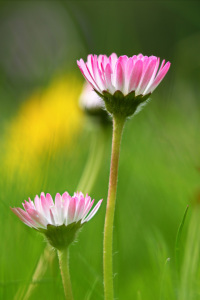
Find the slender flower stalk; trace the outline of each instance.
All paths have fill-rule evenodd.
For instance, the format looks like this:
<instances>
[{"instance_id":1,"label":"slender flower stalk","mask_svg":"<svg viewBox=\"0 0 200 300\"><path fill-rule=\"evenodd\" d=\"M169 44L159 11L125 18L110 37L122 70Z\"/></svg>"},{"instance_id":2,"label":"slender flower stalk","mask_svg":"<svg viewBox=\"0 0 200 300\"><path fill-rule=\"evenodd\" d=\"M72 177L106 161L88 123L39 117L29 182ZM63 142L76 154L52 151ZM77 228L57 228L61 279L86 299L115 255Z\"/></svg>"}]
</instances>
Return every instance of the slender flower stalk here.
<instances>
[{"instance_id":1,"label":"slender flower stalk","mask_svg":"<svg viewBox=\"0 0 200 300\"><path fill-rule=\"evenodd\" d=\"M64 289L66 300L73 300L73 295L72 291L70 275L69 270L69 249L67 248L62 250L57 250L58 255L59 263L62 279Z\"/></svg>"},{"instance_id":2,"label":"slender flower stalk","mask_svg":"<svg viewBox=\"0 0 200 300\"><path fill-rule=\"evenodd\" d=\"M160 58L153 56L144 56L141 54L128 57L126 55L118 57L114 52L108 57L105 55L88 55L86 63L81 58L77 63L79 68L85 78L95 91L104 101L106 110L113 116L113 130L112 151L108 194L104 234L104 284L105 300L113 300L114 296L113 287L112 252L113 227L117 185L118 168L120 145L123 128L126 118L135 114L140 111L142 107L146 104L151 94L164 78L170 67L170 62L165 63L164 59L160 66Z\"/></svg>"},{"instance_id":3,"label":"slender flower stalk","mask_svg":"<svg viewBox=\"0 0 200 300\"><path fill-rule=\"evenodd\" d=\"M125 123L125 119L113 117L113 126L112 149L111 162L110 171L109 186L107 204L104 231L104 247L103 245L104 257L103 263L104 269L104 286L105 300L110 300L114 298L113 289L113 269L112 256L113 234L113 226L115 209L116 195L117 189L118 167L119 161L120 147L123 129Z\"/></svg>"},{"instance_id":4,"label":"slender flower stalk","mask_svg":"<svg viewBox=\"0 0 200 300\"><path fill-rule=\"evenodd\" d=\"M96 180L97 175L98 175L102 160L105 148L107 133L107 128L111 127L112 121L105 109L104 101L98 96L89 83L85 82L82 92L79 99L79 104L81 108L85 113L87 117L89 126L88 126L91 132L92 139L91 140L91 146L87 162L86 164L80 180L78 186L77 190L86 191L90 191Z\"/></svg>"}]
</instances>

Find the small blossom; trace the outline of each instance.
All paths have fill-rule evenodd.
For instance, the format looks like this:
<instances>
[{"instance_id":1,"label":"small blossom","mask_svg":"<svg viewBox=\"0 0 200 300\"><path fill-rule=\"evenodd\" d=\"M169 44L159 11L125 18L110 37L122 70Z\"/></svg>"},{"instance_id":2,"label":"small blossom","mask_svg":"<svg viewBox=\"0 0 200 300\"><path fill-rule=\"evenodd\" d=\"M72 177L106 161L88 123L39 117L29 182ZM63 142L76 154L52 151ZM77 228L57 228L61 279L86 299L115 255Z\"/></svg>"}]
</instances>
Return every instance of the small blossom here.
<instances>
[{"instance_id":1,"label":"small blossom","mask_svg":"<svg viewBox=\"0 0 200 300\"><path fill-rule=\"evenodd\" d=\"M164 59L160 66L160 58L153 56L148 57L141 54L128 57L125 55L118 58L116 54L114 53L108 57L105 55L88 55L86 64L81 58L77 63L83 75L97 93L99 95L104 99L106 108L111 114L119 113L127 116L132 114L136 111L138 106L149 98L150 94L155 90L165 76L168 71L170 66L170 62L165 63ZM121 100L125 98L125 102Z\"/></svg>"},{"instance_id":2,"label":"small blossom","mask_svg":"<svg viewBox=\"0 0 200 300\"><path fill-rule=\"evenodd\" d=\"M82 92L79 99L79 103L80 107L84 110L87 115L91 117L90 120L92 120L92 129L95 123L99 125L100 124L107 127L111 124L111 120L109 115L105 108L105 104L101 97L95 92L91 85L87 82L86 81L83 87Z\"/></svg>"},{"instance_id":3,"label":"small blossom","mask_svg":"<svg viewBox=\"0 0 200 300\"><path fill-rule=\"evenodd\" d=\"M55 199L55 204L50 194L41 193L40 198L37 194L33 202L29 197L29 201L22 203L24 210L20 208L10 208L20 219L23 222L30 227L31 227L46 235L47 238L51 245L58 249L64 248L74 241L76 234L83 224L87 222L95 215L99 208L103 200L99 200L98 202L91 212L90 211L93 205L94 201L88 195L84 196L81 192L74 193L73 198L66 192L61 195L57 192Z\"/></svg>"},{"instance_id":4,"label":"small blossom","mask_svg":"<svg viewBox=\"0 0 200 300\"><path fill-rule=\"evenodd\" d=\"M95 93L95 92L90 84L86 82L83 87L79 100L80 107L84 110L89 111L100 110L98 109L102 110L105 106L103 101L99 95Z\"/></svg>"}]
</instances>

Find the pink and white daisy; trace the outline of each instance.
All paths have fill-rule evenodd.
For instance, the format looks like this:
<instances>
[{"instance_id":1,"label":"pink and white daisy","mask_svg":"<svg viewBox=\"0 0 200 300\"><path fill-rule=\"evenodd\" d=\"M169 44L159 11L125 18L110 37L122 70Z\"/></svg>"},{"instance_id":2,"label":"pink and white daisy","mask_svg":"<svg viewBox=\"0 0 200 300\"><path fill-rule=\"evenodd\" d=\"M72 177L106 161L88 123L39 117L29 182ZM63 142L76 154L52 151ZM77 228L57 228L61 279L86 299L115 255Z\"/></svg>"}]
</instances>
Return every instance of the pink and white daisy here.
<instances>
[{"instance_id":1,"label":"pink and white daisy","mask_svg":"<svg viewBox=\"0 0 200 300\"><path fill-rule=\"evenodd\" d=\"M98 202L91 212L94 201L88 195L84 196L81 192L74 193L72 197L66 192L61 195L57 192L55 199L55 204L50 194L41 193L40 198L37 194L33 202L29 197L29 201L22 203L24 210L20 208L10 208L20 219L23 222L30 227L34 228L41 233L44 234L47 240L52 246L58 250L62 250L67 248L76 238L77 234L83 225L83 224L87 222L95 215L99 208L102 202L102 199L98 201Z\"/></svg>"},{"instance_id":2,"label":"pink and white daisy","mask_svg":"<svg viewBox=\"0 0 200 300\"><path fill-rule=\"evenodd\" d=\"M102 199L98 202L91 212L90 211L93 205L94 201L88 195L84 196L81 192L74 193L73 198L66 192L61 195L57 192L55 199L55 204L50 194L41 193L40 198L37 194L33 202L29 197L29 201L22 203L24 210L20 208L10 208L19 218L23 222L30 227L37 229L47 229L48 225L59 226L63 225L67 226L73 223L78 223L83 224L87 222L95 215L99 208L102 202Z\"/></svg>"},{"instance_id":3,"label":"pink and white daisy","mask_svg":"<svg viewBox=\"0 0 200 300\"><path fill-rule=\"evenodd\" d=\"M164 59L160 66L160 58L153 56L148 57L141 54L128 57L125 55L118 58L116 54L114 53L108 57L105 55L88 55L86 64L81 58L77 63L83 75L100 97L104 100L107 111L113 115L118 116L126 117L138 112L152 93L160 83L168 71L170 66L170 62L165 63Z\"/></svg>"},{"instance_id":4,"label":"pink and white daisy","mask_svg":"<svg viewBox=\"0 0 200 300\"><path fill-rule=\"evenodd\" d=\"M114 52L108 57L105 55L88 55L86 64L81 58L77 63L83 75L96 91L100 93L106 91L112 94L119 90L125 95L129 94L130 92L135 91L135 95L146 95L153 92L160 83L165 76L168 71L170 66L170 62L165 63L165 60L163 60L160 66L160 58L153 56L144 56L141 54L128 57L126 55L118 57Z\"/></svg>"}]
</instances>

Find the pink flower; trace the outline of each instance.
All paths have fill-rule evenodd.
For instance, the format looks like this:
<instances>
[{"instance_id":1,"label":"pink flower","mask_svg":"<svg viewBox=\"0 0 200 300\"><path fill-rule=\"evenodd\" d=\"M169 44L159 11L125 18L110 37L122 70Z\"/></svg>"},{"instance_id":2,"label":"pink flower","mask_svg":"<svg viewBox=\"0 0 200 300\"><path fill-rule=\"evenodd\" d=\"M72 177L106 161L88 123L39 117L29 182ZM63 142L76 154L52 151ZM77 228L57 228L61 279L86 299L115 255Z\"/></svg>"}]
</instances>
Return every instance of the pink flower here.
<instances>
[{"instance_id":1,"label":"pink flower","mask_svg":"<svg viewBox=\"0 0 200 300\"><path fill-rule=\"evenodd\" d=\"M81 192L74 193L72 198L66 191L62 196L57 192L55 199L55 204L50 194L41 193L40 198L37 194L33 202L29 197L28 203L26 200L22 204L25 210L18 208L10 208L20 219L23 222L30 227L37 229L48 229L48 225L52 225L56 227L63 225L67 226L73 223L80 223L80 225L87 222L95 215L99 208L102 202L102 200L99 201L90 213L89 212L93 206L94 200L91 201L91 197L87 195L85 197Z\"/></svg>"},{"instance_id":2,"label":"pink flower","mask_svg":"<svg viewBox=\"0 0 200 300\"><path fill-rule=\"evenodd\" d=\"M88 55L86 64L81 58L77 63L83 75L95 90L101 94L105 91L113 95L117 91L121 91L124 96L134 91L136 95L134 96L151 94L160 83L165 76L168 71L170 66L170 61L165 64L165 60L162 61L160 68L159 69L160 62L160 58L153 56L148 57L141 54L132 56L130 58L125 55L118 58L115 52L108 57L105 55Z\"/></svg>"}]
</instances>

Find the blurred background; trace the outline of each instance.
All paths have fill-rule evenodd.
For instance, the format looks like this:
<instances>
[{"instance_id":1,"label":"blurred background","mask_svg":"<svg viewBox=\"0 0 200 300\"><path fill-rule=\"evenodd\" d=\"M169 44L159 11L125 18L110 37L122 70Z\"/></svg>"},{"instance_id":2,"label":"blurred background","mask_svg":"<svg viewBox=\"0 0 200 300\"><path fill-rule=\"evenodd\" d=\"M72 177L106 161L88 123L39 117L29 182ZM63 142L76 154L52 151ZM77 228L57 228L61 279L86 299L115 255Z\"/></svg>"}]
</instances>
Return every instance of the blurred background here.
<instances>
[{"instance_id":1,"label":"blurred background","mask_svg":"<svg viewBox=\"0 0 200 300\"><path fill-rule=\"evenodd\" d=\"M79 185L96 200L104 199L103 205L95 218L85 225L76 243L70 249L70 266L75 300L103 300L102 253L102 241L108 182L111 145L111 125L104 126L95 117L91 118L79 107L78 103L84 80L75 61L81 58L86 59L89 53L110 55L113 51L118 54L131 56L135 54L154 55L171 62L171 67L165 79L151 96L152 100L143 111L127 122L123 137L119 169L119 178L114 235L114 263L116 299L159 300L164 299L200 299L199 276L199 248L195 248L196 254L192 274L188 273L186 260L189 254L193 257L193 249L188 238L188 229L192 215L192 203L197 199L200 188L200 83L200 3L196 1L0 1L0 8L0 146L0 188L0 299L24 299L24 291L32 284L33 288L28 299L64 299L64 295L56 257L52 250L51 263L44 267L43 276L34 281L33 276L39 259L45 248L44 238L18 220L10 210L10 206L21 206L22 201L43 191L54 196L58 192L62 193L66 190L72 195ZM189 212L182 232L181 265L177 273L174 250L177 232L185 210L189 203ZM91 166L91 154L94 165L84 183L83 172L88 160ZM179 298L186 281L192 294ZM194 247L198 247L198 229L192 238L197 241Z\"/></svg>"}]
</instances>

